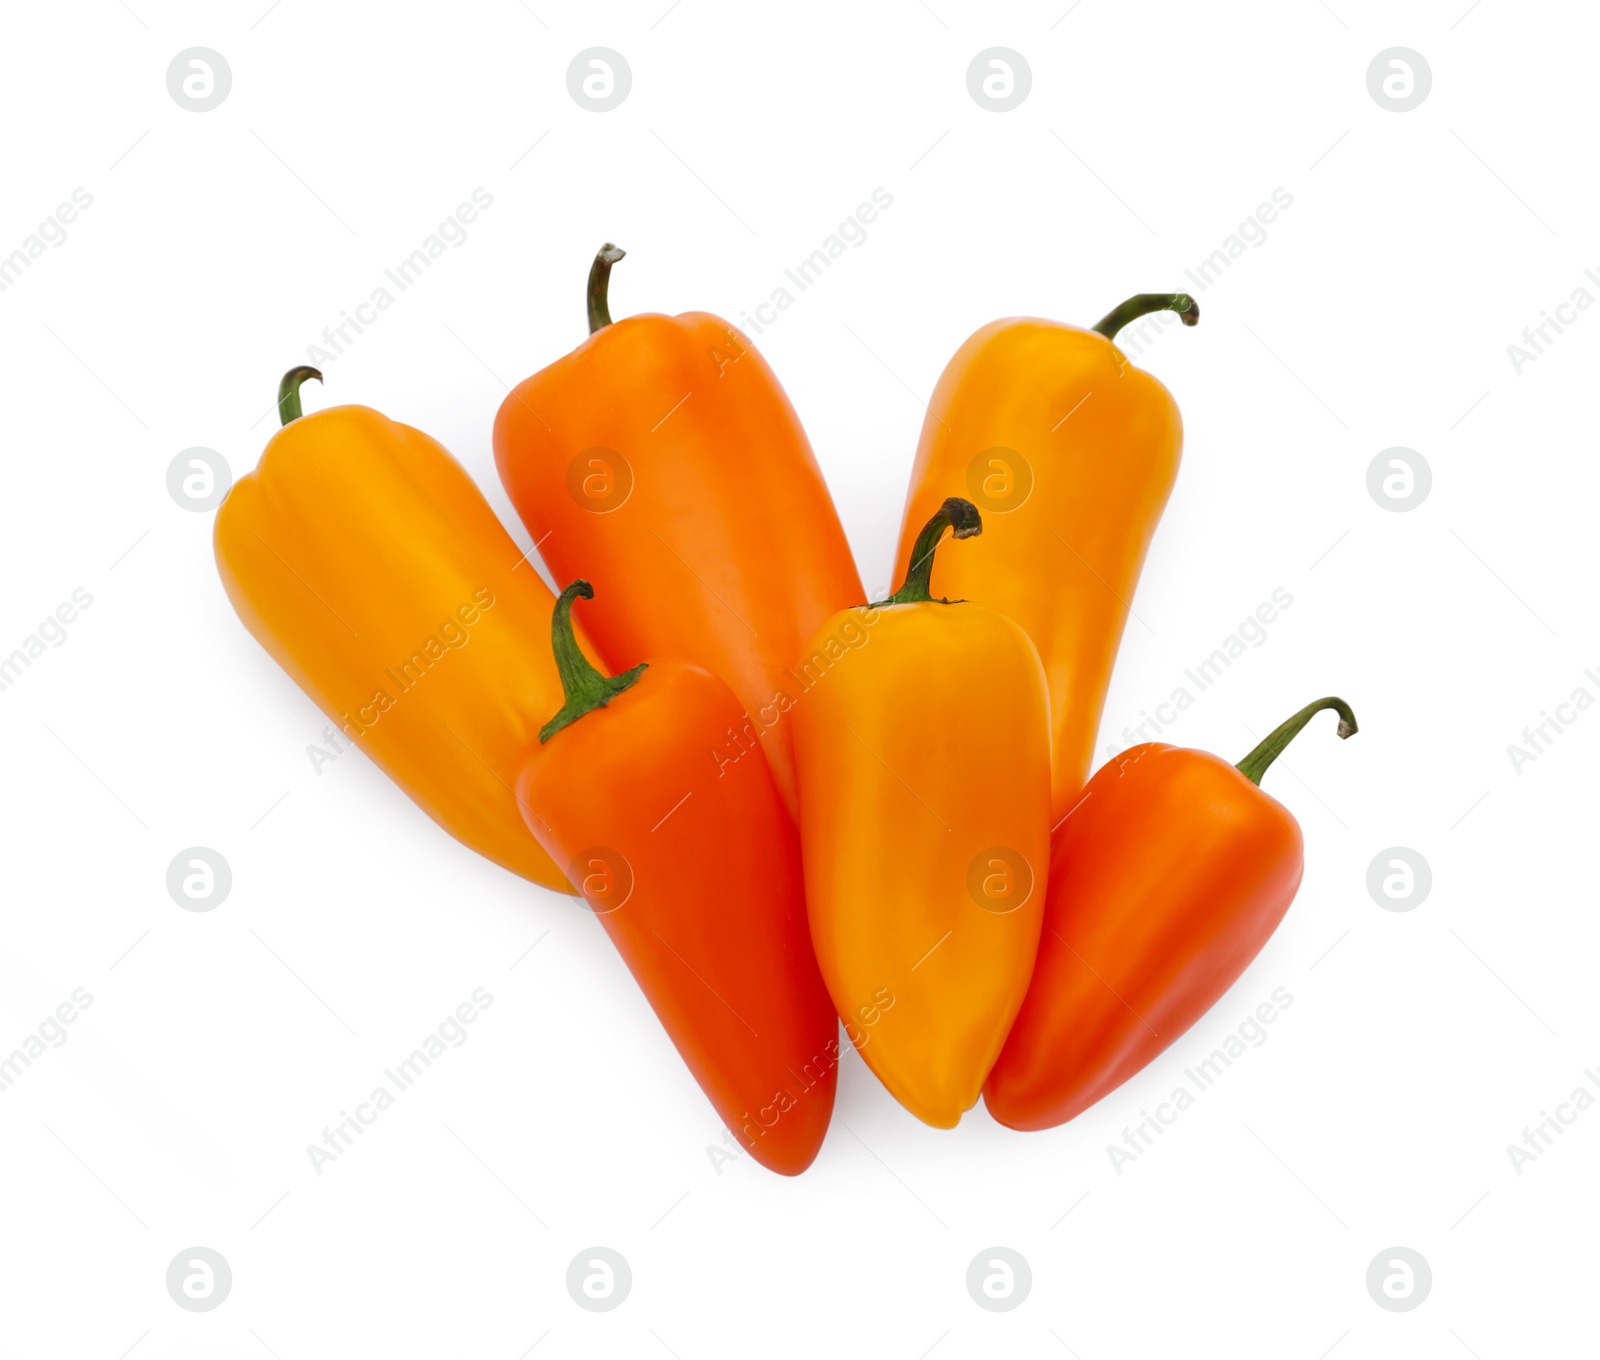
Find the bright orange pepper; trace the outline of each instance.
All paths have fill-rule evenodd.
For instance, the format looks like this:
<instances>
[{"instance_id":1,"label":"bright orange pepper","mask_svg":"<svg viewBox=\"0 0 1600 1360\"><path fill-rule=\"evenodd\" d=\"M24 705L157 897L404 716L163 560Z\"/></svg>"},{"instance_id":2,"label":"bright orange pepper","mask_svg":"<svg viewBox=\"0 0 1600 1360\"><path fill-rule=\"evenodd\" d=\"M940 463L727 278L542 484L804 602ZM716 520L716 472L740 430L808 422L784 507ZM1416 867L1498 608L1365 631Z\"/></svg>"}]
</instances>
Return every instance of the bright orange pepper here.
<instances>
[{"instance_id":1,"label":"bright orange pepper","mask_svg":"<svg viewBox=\"0 0 1600 1360\"><path fill-rule=\"evenodd\" d=\"M984 1090L985 1105L996 1120L1015 1129L1038 1130L1064 1123L1125 1082L1189 1029L1232 985L1269 939L1296 895L1304 869L1302 834L1289 810L1258 788L1263 773L1313 715L1329 707L1337 712L1341 739L1356 733L1356 719L1344 700L1329 697L1310 704L1268 735L1236 768L1212 754L1155 743L1136 746L1105 764L1090 782L1081 803L1055 834L1043 935L1028 996Z\"/></svg>"},{"instance_id":2,"label":"bright orange pepper","mask_svg":"<svg viewBox=\"0 0 1600 1360\"><path fill-rule=\"evenodd\" d=\"M369 408L343 405L301 418L299 386L317 370L299 367L285 376L279 393L283 427L270 440L257 470L236 482L215 517L214 546L219 573L233 606L250 632L335 724L444 829L489 859L543 886L570 893L566 877L527 830L513 790L518 772L544 718L560 702L561 684L547 642L555 598L521 554L463 467L436 441Z\"/></svg>"},{"instance_id":3,"label":"bright orange pepper","mask_svg":"<svg viewBox=\"0 0 1600 1360\"><path fill-rule=\"evenodd\" d=\"M689 1068L731 1132L759 1163L783 1174L800 1174L817 1155L832 1113L839 1057L838 1024L808 939L798 839L759 747L723 772L708 755L708 747L741 710L729 686L701 667L677 660L652 661L610 678L595 671L574 643L570 611L575 598L594 599L588 581L569 584L558 602L551 635L566 689L565 702L543 729L517 784L529 825L595 911Z\"/></svg>"},{"instance_id":4,"label":"bright orange pepper","mask_svg":"<svg viewBox=\"0 0 1600 1360\"><path fill-rule=\"evenodd\" d=\"M1175 310L1187 326L1198 320L1198 306L1186 295L1137 295L1090 329L1032 319L995 321L970 336L947 365L931 398L916 457L899 543L898 571L904 573L919 529L951 486L964 486L986 516L983 540L969 551L941 557L933 585L936 592L991 605L1021 623L1038 648L1050 685L1053 744L1052 795L1055 820L1066 815L1086 780L1112 668L1145 555L1176 478L1183 435L1177 406L1161 382L1131 366L1112 339L1124 325L1153 311Z\"/></svg>"},{"instance_id":5,"label":"bright orange pepper","mask_svg":"<svg viewBox=\"0 0 1600 1360\"><path fill-rule=\"evenodd\" d=\"M951 497L923 527L905 583L888 601L835 615L812 642L811 654L836 657L794 711L808 914L817 958L835 1006L868 1065L904 1107L932 1126L953 1127L976 1099L1024 997L1037 950L1044 903L1050 828L1048 696L1038 654L1019 625L986 605L932 599L927 586L935 549L946 527L963 539L981 531L973 504Z\"/></svg>"},{"instance_id":6,"label":"bright orange pepper","mask_svg":"<svg viewBox=\"0 0 1600 1360\"><path fill-rule=\"evenodd\" d=\"M508 494L556 580L590 579L598 593L585 628L608 667L618 671L642 657L676 656L699 664L725 680L743 704L743 718L717 737L716 753L726 767L748 749L763 748L791 815L796 805L789 713L804 687L792 669L811 634L833 611L865 602L862 586L826 485L796 413L771 370L746 338L729 323L706 313L636 315L612 322L606 298L610 269L624 252L607 244L594 261L587 292L591 335L570 354L519 384L501 406L494 427L495 459Z\"/></svg>"}]
</instances>

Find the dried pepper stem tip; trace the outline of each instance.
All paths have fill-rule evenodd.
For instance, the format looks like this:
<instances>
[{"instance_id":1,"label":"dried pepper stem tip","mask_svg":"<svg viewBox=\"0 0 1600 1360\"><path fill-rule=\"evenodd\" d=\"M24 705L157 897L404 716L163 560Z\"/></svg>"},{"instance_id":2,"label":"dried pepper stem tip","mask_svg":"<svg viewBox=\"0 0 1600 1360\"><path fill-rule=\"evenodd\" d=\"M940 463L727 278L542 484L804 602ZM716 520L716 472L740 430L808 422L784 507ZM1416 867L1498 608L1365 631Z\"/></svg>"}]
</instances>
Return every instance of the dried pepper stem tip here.
<instances>
[{"instance_id":1,"label":"dried pepper stem tip","mask_svg":"<svg viewBox=\"0 0 1600 1360\"><path fill-rule=\"evenodd\" d=\"M610 273L613 265L625 257L626 253L622 248L608 242L600 248L591 267L587 283L587 305L589 328L591 335L612 323L609 307L608 293Z\"/></svg>"},{"instance_id":2,"label":"dried pepper stem tip","mask_svg":"<svg viewBox=\"0 0 1600 1360\"><path fill-rule=\"evenodd\" d=\"M968 538L982 533L981 518L975 504L963 498L949 497L923 527L913 545L905 579L899 589L886 600L878 603L883 605L926 602L932 601L930 585L935 552L947 527L956 539Z\"/></svg>"},{"instance_id":3,"label":"dried pepper stem tip","mask_svg":"<svg viewBox=\"0 0 1600 1360\"><path fill-rule=\"evenodd\" d=\"M1198 305L1192 297L1186 293L1170 294L1147 293L1135 295L1115 308L1097 323L1092 329L1113 341L1118 332L1133 321L1154 312L1169 311L1175 312L1186 327L1196 325L1200 315Z\"/></svg>"},{"instance_id":4,"label":"dried pepper stem tip","mask_svg":"<svg viewBox=\"0 0 1600 1360\"><path fill-rule=\"evenodd\" d=\"M1352 710L1344 700L1336 697L1327 697L1315 701L1299 711L1268 735L1236 767L1244 776L1259 787L1263 774L1315 714L1325 709L1334 709L1340 717L1336 732L1341 739L1347 739L1359 730Z\"/></svg>"}]
</instances>

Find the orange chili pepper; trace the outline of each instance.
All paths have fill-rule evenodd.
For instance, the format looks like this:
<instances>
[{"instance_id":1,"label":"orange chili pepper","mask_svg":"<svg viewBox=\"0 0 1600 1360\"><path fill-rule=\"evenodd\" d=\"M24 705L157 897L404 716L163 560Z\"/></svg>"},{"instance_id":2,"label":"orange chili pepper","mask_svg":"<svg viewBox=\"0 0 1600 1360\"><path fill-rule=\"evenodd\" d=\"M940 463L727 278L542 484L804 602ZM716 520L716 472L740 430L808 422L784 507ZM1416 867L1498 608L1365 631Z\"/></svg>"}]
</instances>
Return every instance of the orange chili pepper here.
<instances>
[{"instance_id":1,"label":"orange chili pepper","mask_svg":"<svg viewBox=\"0 0 1600 1360\"><path fill-rule=\"evenodd\" d=\"M585 626L606 665L618 670L642 656L681 656L724 678L744 707L736 722L714 736L714 758L728 768L749 749L764 748L786 806L795 809L792 741L785 716L805 686L790 670L813 631L835 610L864 603L864 593L833 504L799 419L770 368L744 335L709 313L643 314L612 322L606 298L611 267L625 253L608 243L597 255L588 282L590 337L573 352L521 383L502 404L493 429L496 463L509 496L556 580L591 579L599 592Z\"/></svg>"},{"instance_id":2,"label":"orange chili pepper","mask_svg":"<svg viewBox=\"0 0 1600 1360\"><path fill-rule=\"evenodd\" d=\"M551 635L567 698L546 726L516 786L532 831L568 874L600 920L719 1116L757 1162L786 1175L800 1174L815 1158L831 1117L839 1056L838 1025L808 939L798 839L759 747L724 771L707 755L709 745L741 713L738 699L721 680L698 666L676 660L652 661L610 678L591 667L574 641L570 612L575 598L594 598L588 581L567 586L556 604Z\"/></svg>"},{"instance_id":3,"label":"orange chili pepper","mask_svg":"<svg viewBox=\"0 0 1600 1360\"><path fill-rule=\"evenodd\" d=\"M1177 406L1161 383L1131 365L1112 340L1124 325L1153 311L1172 310L1189 326L1198 320L1198 307L1186 294L1134 296L1090 330L1043 320L998 320L978 330L956 352L936 385L921 435L900 535L898 571L905 571L919 529L950 486L963 486L985 514L985 538L969 552L941 557L933 588L941 593L990 605L1021 623L1038 648L1050 685L1053 744L1052 797L1055 820L1066 815L1087 777L1113 664L1147 549L1176 478L1183 432Z\"/></svg>"},{"instance_id":4,"label":"orange chili pepper","mask_svg":"<svg viewBox=\"0 0 1600 1360\"><path fill-rule=\"evenodd\" d=\"M945 528L964 539L981 532L979 513L969 501L951 497L924 526L903 585L888 601L835 615L813 641L812 652L840 654L794 713L806 887L812 941L833 1001L867 1064L905 1108L935 1127L952 1127L975 1101L1021 1004L1038 947L1049 845L1048 694L1036 651L1018 624L983 604L932 599L927 587L935 549ZM870 631L848 653L833 640L849 641L865 625Z\"/></svg>"},{"instance_id":5,"label":"orange chili pepper","mask_svg":"<svg viewBox=\"0 0 1600 1360\"><path fill-rule=\"evenodd\" d=\"M271 438L257 470L235 483L214 520L214 549L224 587L243 624L324 713L435 821L469 847L536 883L570 893L566 877L528 833L513 793L517 773L542 721L561 694L559 676L545 645L555 598L521 554L461 465L431 437L362 406L335 407L301 418L300 385L318 371L304 366L285 374L278 397L283 428Z\"/></svg>"},{"instance_id":6,"label":"orange chili pepper","mask_svg":"<svg viewBox=\"0 0 1600 1360\"><path fill-rule=\"evenodd\" d=\"M1262 774L1315 713L1331 707L1339 715L1338 735L1343 739L1357 732L1355 716L1343 699L1326 698L1309 705L1272 732L1236 768L1208 753L1153 743L1136 746L1101 767L1054 839L1043 934L1032 984L983 1095L992 1117L1013 1129L1038 1130L1064 1123L1122 1084L1188 1030L1237 979L1277 928L1298 890L1304 868L1302 832L1286 808L1258 788Z\"/></svg>"}]
</instances>

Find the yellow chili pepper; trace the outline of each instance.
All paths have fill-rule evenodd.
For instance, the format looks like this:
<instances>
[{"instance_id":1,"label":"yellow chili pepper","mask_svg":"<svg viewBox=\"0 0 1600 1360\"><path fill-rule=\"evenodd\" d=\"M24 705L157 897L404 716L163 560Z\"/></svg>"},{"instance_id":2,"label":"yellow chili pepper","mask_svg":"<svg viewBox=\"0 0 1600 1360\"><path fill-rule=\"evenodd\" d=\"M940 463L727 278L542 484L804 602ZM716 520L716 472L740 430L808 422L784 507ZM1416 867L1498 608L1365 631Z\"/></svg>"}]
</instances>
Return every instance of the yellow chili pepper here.
<instances>
[{"instance_id":1,"label":"yellow chili pepper","mask_svg":"<svg viewBox=\"0 0 1600 1360\"><path fill-rule=\"evenodd\" d=\"M222 582L244 625L352 743L360 747L435 821L471 848L525 878L570 893L568 880L528 831L515 794L517 774L538 743L539 728L562 702L562 687L548 641L555 598L521 554L459 462L429 436L361 406L334 407L301 419L299 385L319 372L302 366L285 375L278 400L284 427L270 440L257 470L237 482L216 515L213 545Z\"/></svg>"},{"instance_id":2,"label":"yellow chili pepper","mask_svg":"<svg viewBox=\"0 0 1600 1360\"><path fill-rule=\"evenodd\" d=\"M972 334L946 366L928 406L902 524L898 561L904 571L918 529L948 487L964 485L987 517L984 540L970 551L941 558L934 585L941 592L991 605L1021 623L1038 648L1049 682L1052 706L1054 819L1066 816L1086 781L1113 665L1147 550L1176 478L1182 441L1181 419L1173 398L1157 379L1133 367L1113 342L1120 328L1153 311L1174 311L1187 326L1197 322L1199 309L1189 295L1142 294L1131 298L1090 329L1032 319L995 321Z\"/></svg>"},{"instance_id":3,"label":"yellow chili pepper","mask_svg":"<svg viewBox=\"0 0 1600 1360\"><path fill-rule=\"evenodd\" d=\"M932 599L928 587L935 549L946 527L959 539L980 533L980 517L971 502L951 497L923 527L902 588L885 602L838 613L818 633L801 665L817 660L818 677L794 708L808 918L819 965L848 1036L889 1091L911 1112L935 1127L953 1127L976 1100L1023 1000L1039 945L1049 852L1050 802L1048 693L1036 649L1016 622L982 604Z\"/></svg>"}]
</instances>

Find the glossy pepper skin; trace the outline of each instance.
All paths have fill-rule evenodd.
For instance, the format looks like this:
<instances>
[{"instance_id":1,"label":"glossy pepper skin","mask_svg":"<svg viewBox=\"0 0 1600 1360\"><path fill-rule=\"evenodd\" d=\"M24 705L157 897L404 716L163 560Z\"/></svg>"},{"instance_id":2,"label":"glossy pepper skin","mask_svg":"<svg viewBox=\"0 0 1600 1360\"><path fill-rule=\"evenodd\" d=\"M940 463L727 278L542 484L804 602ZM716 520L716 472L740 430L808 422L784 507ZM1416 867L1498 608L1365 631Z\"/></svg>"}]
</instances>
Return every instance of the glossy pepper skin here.
<instances>
[{"instance_id":1,"label":"glossy pepper skin","mask_svg":"<svg viewBox=\"0 0 1600 1360\"><path fill-rule=\"evenodd\" d=\"M723 682L702 668L679 660L652 661L615 677L603 677L584 659L572 640L570 612L574 598L593 599L592 587L580 579L562 592L553 624L554 651L566 682L567 702L545 728L516 785L532 830L595 911L692 1073L730 1131L757 1162L785 1175L798 1175L814 1161L832 1115L839 1055L838 1024L808 939L798 838L759 748L720 772L706 748L740 713L739 701Z\"/></svg>"},{"instance_id":2,"label":"glossy pepper skin","mask_svg":"<svg viewBox=\"0 0 1600 1360\"><path fill-rule=\"evenodd\" d=\"M1044 930L1032 984L1007 1043L984 1088L985 1105L997 1121L1018 1130L1041 1130L1067 1122L1131 1077L1179 1037L1221 997L1259 952L1288 910L1303 876L1303 844L1299 827L1287 809L1257 787L1263 771L1316 712L1332 707L1339 714L1338 736L1356 732L1355 716L1341 699L1327 698L1310 705L1273 732L1237 768L1208 753L1156 743L1135 746L1101 767L1054 839Z\"/></svg>"},{"instance_id":3,"label":"glossy pepper skin","mask_svg":"<svg viewBox=\"0 0 1600 1360\"><path fill-rule=\"evenodd\" d=\"M790 814L796 806L789 713L801 690L792 668L808 638L834 611L864 602L864 593L838 517L799 419L773 373L746 338L725 321L706 313L642 314L611 322L607 300L608 273L624 252L607 244L595 261L589 284L590 337L570 354L520 384L501 405L494 427L495 458L506 490L555 579L589 578L598 592L585 627L606 665L617 670L644 656L679 656L718 674L738 695L743 710L710 748L730 763L749 745L763 748Z\"/></svg>"},{"instance_id":4,"label":"glossy pepper skin","mask_svg":"<svg viewBox=\"0 0 1600 1360\"><path fill-rule=\"evenodd\" d=\"M256 471L238 480L215 516L214 547L218 570L233 607L250 632L341 731L444 829L487 858L541 885L570 893L566 877L527 830L514 793L517 772L562 689L547 641L555 598L522 556L462 466L433 438L362 406L342 406L301 417L299 386L317 371L300 367L286 375L279 395L284 427L271 439Z\"/></svg>"},{"instance_id":5,"label":"glossy pepper skin","mask_svg":"<svg viewBox=\"0 0 1600 1360\"><path fill-rule=\"evenodd\" d=\"M1173 310L1190 326L1199 318L1197 305L1181 295L1137 295L1090 330L1034 318L995 321L970 336L947 365L932 395L918 448L900 536L897 570L904 572L919 528L951 487L963 487L985 514L984 538L967 552L942 555L933 580L934 593L988 604L1021 623L1037 647L1049 681L1053 743L1052 780L1054 818L1065 817L1086 780L1111 671L1148 547L1176 479L1183 435L1177 406L1161 382L1132 366L1111 339L1124 324L1152 311Z\"/></svg>"},{"instance_id":6,"label":"glossy pepper skin","mask_svg":"<svg viewBox=\"0 0 1600 1360\"><path fill-rule=\"evenodd\" d=\"M905 585L886 602L835 616L814 641L811 654L838 655L795 709L808 915L818 962L848 1036L887 1089L911 1112L935 1127L953 1127L975 1100L1021 1004L1038 946L1048 860L1049 814L1048 697L1037 653L1019 626L985 605L931 599L926 585L933 552L945 527L962 539L980 532L980 518L971 503L953 497L928 521Z\"/></svg>"}]
</instances>

